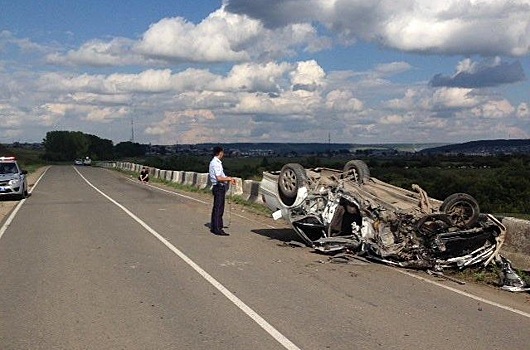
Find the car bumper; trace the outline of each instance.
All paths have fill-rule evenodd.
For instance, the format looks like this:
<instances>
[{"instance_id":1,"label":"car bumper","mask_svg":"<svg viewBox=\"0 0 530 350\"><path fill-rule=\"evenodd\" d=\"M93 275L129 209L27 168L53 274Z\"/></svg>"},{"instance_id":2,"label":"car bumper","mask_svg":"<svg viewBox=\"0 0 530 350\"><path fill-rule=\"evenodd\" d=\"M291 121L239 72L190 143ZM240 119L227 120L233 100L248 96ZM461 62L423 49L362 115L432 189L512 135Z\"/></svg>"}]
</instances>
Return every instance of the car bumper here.
<instances>
[{"instance_id":1,"label":"car bumper","mask_svg":"<svg viewBox=\"0 0 530 350\"><path fill-rule=\"evenodd\" d=\"M19 185L17 186L13 186L5 184L0 184L0 196L17 195L22 195L24 191L24 186Z\"/></svg>"}]
</instances>

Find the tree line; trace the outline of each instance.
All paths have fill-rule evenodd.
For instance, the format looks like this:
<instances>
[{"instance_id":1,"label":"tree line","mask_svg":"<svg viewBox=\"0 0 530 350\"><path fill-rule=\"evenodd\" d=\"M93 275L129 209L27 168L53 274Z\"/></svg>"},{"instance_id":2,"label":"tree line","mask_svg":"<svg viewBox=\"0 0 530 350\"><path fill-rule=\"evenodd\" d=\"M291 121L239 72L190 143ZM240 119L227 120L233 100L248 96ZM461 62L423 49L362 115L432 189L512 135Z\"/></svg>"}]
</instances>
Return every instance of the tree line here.
<instances>
[{"instance_id":1,"label":"tree line","mask_svg":"<svg viewBox=\"0 0 530 350\"><path fill-rule=\"evenodd\" d=\"M419 184L431 197L442 200L454 193L463 192L471 195L480 203L481 212L530 215L530 155L513 155L478 157L474 156L414 155L407 156L380 158L360 158L368 164L372 176L402 188L411 189L412 184ZM312 156L308 157L291 158L271 157L241 158L224 157L223 162L225 171L231 175L247 179L261 180L263 171L278 171L286 163L299 163L306 168L321 167L341 169L350 158L344 157L325 157ZM162 169L207 172L210 157L176 155L165 157L156 156L143 159L143 164Z\"/></svg>"},{"instance_id":2,"label":"tree line","mask_svg":"<svg viewBox=\"0 0 530 350\"><path fill-rule=\"evenodd\" d=\"M44 149L43 159L47 161L63 162L65 161L69 162L78 159L88 157L94 160L110 160L119 158L144 156L147 146L131 142L124 142L114 145L112 141L107 139L103 139L97 136L77 131L52 131L47 133L43 141Z\"/></svg>"},{"instance_id":3,"label":"tree line","mask_svg":"<svg viewBox=\"0 0 530 350\"><path fill-rule=\"evenodd\" d=\"M372 176L397 186L410 189L413 184L418 184L432 197L442 200L453 193L460 192L468 193L477 199L483 212L530 214L530 167L530 155L520 155L489 156L485 157L457 155L458 156L416 154L411 156L375 157L352 156L362 159L368 164ZM211 156L198 156L181 154L168 156L145 156L148 146L130 142L123 142L113 146L112 141L80 132L62 131L47 132L44 142L45 151L43 158L49 161L72 161L78 158L89 157L94 160L126 159L159 169L207 172ZM307 168L316 167L342 168L351 155L342 155L338 157L313 156L292 158L272 157L236 158L227 157L222 161L228 174L246 179L260 180L263 172L279 170L284 164L296 162Z\"/></svg>"}]
</instances>

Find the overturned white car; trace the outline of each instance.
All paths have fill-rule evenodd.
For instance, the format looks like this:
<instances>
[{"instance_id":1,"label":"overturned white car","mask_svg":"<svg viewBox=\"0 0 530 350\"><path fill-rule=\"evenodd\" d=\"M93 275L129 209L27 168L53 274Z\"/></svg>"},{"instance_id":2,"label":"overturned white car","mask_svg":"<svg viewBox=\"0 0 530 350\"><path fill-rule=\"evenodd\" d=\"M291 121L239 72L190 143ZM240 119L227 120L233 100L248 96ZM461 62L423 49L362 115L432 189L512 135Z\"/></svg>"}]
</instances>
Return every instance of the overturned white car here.
<instances>
[{"instance_id":1,"label":"overturned white car","mask_svg":"<svg viewBox=\"0 0 530 350\"><path fill-rule=\"evenodd\" d=\"M476 265L487 266L493 259L504 268L507 276L513 271L508 261L498 255L507 231L504 226L494 215L480 213L477 201L468 194L456 193L441 201L431 198L417 185L413 185L412 191L400 188L371 177L367 165L361 160L352 160L345 165L343 171L324 168L304 169L301 165L294 163L284 165L281 171L265 172L260 189L264 201L274 212L275 219L282 217L290 222L294 230L306 244L321 252L333 254L346 251L377 261L396 266L439 271L449 267L463 268ZM504 281L505 286L524 288L524 282L519 279L515 281Z\"/></svg>"}]
</instances>

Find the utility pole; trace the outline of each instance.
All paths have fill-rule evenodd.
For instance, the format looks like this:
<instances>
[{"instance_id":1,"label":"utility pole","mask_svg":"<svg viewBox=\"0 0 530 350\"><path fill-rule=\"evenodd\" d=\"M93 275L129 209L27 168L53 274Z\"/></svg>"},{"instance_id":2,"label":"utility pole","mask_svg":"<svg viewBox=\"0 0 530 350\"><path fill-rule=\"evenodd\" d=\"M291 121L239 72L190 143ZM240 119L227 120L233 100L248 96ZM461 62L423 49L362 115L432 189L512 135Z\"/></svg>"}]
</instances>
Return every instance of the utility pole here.
<instances>
[{"instance_id":1,"label":"utility pole","mask_svg":"<svg viewBox=\"0 0 530 350\"><path fill-rule=\"evenodd\" d=\"M134 143L134 120L132 116L131 119L131 142Z\"/></svg>"},{"instance_id":2,"label":"utility pole","mask_svg":"<svg viewBox=\"0 0 530 350\"><path fill-rule=\"evenodd\" d=\"M331 150L331 139L330 132L328 132L328 153L331 158L332 151Z\"/></svg>"}]
</instances>

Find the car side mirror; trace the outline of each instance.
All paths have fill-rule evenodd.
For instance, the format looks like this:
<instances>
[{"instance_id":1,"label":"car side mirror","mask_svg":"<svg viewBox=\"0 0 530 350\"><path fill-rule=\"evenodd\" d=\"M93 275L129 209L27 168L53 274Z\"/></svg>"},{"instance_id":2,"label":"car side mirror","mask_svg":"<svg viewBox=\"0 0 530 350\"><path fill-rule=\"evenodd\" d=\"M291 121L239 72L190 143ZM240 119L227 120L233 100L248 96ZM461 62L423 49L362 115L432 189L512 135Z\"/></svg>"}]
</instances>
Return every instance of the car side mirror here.
<instances>
[{"instance_id":1,"label":"car side mirror","mask_svg":"<svg viewBox=\"0 0 530 350\"><path fill-rule=\"evenodd\" d=\"M22 170L21 173L25 175L29 173L28 172L27 170Z\"/></svg>"}]
</instances>

